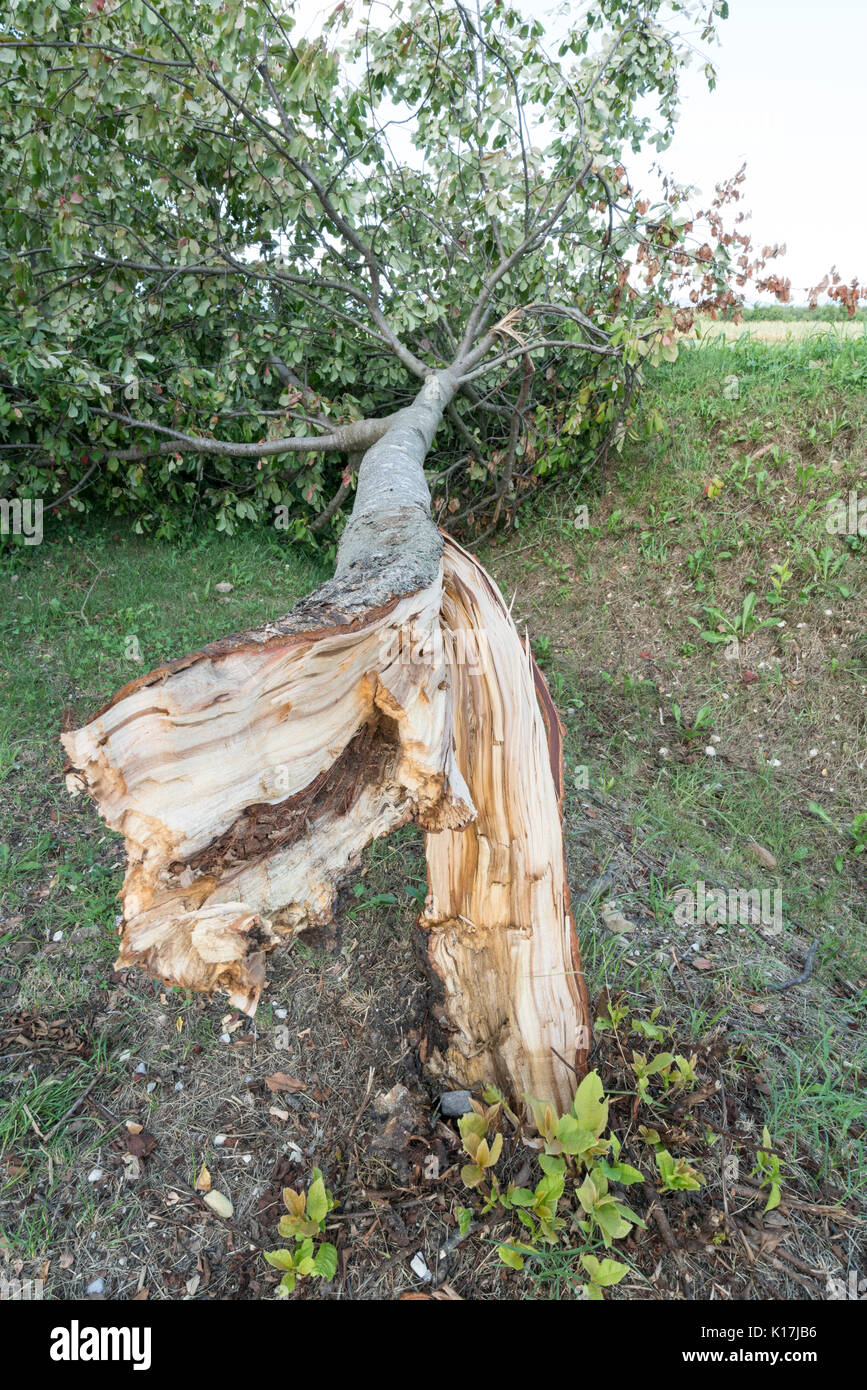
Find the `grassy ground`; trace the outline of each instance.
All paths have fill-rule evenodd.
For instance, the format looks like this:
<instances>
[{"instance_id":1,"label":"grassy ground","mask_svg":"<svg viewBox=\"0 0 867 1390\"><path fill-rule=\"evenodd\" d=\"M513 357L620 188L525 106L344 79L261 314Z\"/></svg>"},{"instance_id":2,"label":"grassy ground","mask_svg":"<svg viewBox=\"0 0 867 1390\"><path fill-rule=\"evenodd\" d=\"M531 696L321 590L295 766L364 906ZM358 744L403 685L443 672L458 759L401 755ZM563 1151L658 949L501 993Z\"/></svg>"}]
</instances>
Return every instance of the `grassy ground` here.
<instances>
[{"instance_id":1,"label":"grassy ground","mask_svg":"<svg viewBox=\"0 0 867 1390\"><path fill-rule=\"evenodd\" d=\"M593 1055L630 1133L632 1045L696 1054L701 1104L673 1109L657 1094L650 1115L704 1173L703 1193L674 1193L667 1217L623 1244L631 1273L615 1297L825 1297L825 1279L864 1269L864 1031L867 976L864 837L867 661L865 539L825 529L827 500L867 491L867 351L834 332L810 343L698 346L656 374L650 393L667 426L650 447L626 449L596 493L566 486L483 557L527 626L568 728L566 842L586 969L601 1021ZM172 1297L260 1297L274 1288L260 1251L272 1247L282 1185L300 1185L316 1163L343 1204L332 1226L341 1266L327 1294L384 1298L420 1287L407 1258L454 1233L454 1205L463 1202L454 1127L439 1120L417 1055L430 1002L414 957L412 919L424 878L420 838L411 828L372 849L332 928L273 956L267 999L252 1025L214 1002L112 971L121 850L86 803L66 796L57 731L80 721L137 672L285 609L324 572L273 537L198 538L180 550L107 530L47 533L42 546L0 552L0 796L0 1154L0 1253L13 1273L45 1279L47 1296ZM447 1287L466 1297L575 1297L576 1251L546 1256L518 1275L499 1266L491 1242L479 1237L454 1249ZM786 1169L783 1205L762 1224L746 1165L723 1185L723 1152L752 1156L765 1123ZM781 891L780 915L745 908L736 920L685 922L676 907L698 890ZM398 1145L375 1098L398 1082L407 1088L405 1135ZM219 1219L193 1190L203 1163L235 1209ZM801 972L814 943L812 975L802 984L775 991ZM298 1081L288 1092L267 1084L277 1071Z\"/></svg>"}]
</instances>

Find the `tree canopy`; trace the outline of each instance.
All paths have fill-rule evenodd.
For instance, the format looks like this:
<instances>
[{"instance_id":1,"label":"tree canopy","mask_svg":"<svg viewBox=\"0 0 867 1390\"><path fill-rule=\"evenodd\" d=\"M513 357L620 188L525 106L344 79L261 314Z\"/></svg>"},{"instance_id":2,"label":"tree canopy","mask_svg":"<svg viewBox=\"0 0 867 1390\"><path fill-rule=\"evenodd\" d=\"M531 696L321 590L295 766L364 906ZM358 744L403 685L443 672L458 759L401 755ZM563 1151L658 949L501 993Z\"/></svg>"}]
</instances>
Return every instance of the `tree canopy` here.
<instances>
[{"instance_id":1,"label":"tree canopy","mask_svg":"<svg viewBox=\"0 0 867 1390\"><path fill-rule=\"evenodd\" d=\"M719 190L700 232L684 189L667 183L664 200L652 205L626 174L630 152L667 146L679 113L679 80L728 8L721 0L602 0L566 13L550 28L503 0L398 0L390 5L338 3L313 37L302 36L289 0L12 0L0 25L0 282L0 487L80 509L97 499L144 529L186 524L194 507L221 529L280 510L294 536L325 529L342 512L361 454L431 375L451 371L456 385L428 472L436 516L457 526L492 527L548 476L585 466L623 438L644 361L676 353L673 337L697 309L731 305L754 267L747 235L724 228L721 209L738 195L738 179Z\"/></svg>"}]
</instances>

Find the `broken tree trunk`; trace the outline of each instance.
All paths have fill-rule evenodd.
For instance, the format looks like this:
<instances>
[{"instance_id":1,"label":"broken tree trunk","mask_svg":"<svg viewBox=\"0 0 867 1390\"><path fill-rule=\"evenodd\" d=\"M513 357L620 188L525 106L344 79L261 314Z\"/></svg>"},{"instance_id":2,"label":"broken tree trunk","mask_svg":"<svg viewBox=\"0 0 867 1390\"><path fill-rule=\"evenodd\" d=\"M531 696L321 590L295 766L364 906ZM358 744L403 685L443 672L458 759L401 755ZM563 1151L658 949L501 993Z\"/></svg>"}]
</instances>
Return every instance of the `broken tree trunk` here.
<instances>
[{"instance_id":1,"label":"broken tree trunk","mask_svg":"<svg viewBox=\"0 0 867 1390\"><path fill-rule=\"evenodd\" d=\"M521 1093L568 1108L587 1055L589 1011L569 898L562 829L562 730L551 697L526 644L522 644L500 592L478 562L449 539L445 546L442 624L451 689L457 759L478 814L471 824L426 837L429 895L420 923L429 933L429 958L444 987L446 1013L451 1032L446 1068L469 1084L493 1080L511 1096L520 1077Z\"/></svg>"},{"instance_id":2,"label":"broken tree trunk","mask_svg":"<svg viewBox=\"0 0 867 1390\"><path fill-rule=\"evenodd\" d=\"M126 685L84 728L63 735L72 791L88 788L107 824L124 835L127 854L119 967L137 965L171 985L227 992L233 1005L252 1013L264 984L266 955L282 938L331 919L338 889L370 841L413 819L428 832L429 896L422 918L432 967L442 983L447 1041L439 1063L457 1083L495 1082L516 1099L526 1094L567 1106L586 1055L587 1008L566 884L560 810L560 726L552 703L495 586L478 563L436 531L422 464L456 381L445 373L431 379L363 456L353 512L341 539L335 576L276 622L217 642Z\"/></svg>"}]
</instances>

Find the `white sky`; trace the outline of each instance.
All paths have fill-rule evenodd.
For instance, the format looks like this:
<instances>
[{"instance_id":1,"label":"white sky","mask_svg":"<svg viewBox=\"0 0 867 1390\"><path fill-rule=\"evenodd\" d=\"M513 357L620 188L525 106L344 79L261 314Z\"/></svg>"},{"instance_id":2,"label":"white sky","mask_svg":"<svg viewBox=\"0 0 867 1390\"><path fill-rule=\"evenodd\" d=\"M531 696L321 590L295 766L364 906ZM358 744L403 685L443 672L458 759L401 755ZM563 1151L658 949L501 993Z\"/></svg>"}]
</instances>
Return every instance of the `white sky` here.
<instances>
[{"instance_id":1,"label":"white sky","mask_svg":"<svg viewBox=\"0 0 867 1390\"><path fill-rule=\"evenodd\" d=\"M862 151L867 115L867 0L730 0L730 17L718 27L721 41L711 54L719 75L715 91L708 94L703 78L693 73L684 87L684 104L678 134L659 162L683 182L696 183L705 194L747 160L747 174L741 205L754 213L748 227L757 246L786 242L788 255L770 264L769 269L792 279L792 302L804 302L804 290L817 283L833 263L846 280L867 277L867 189Z\"/></svg>"},{"instance_id":2,"label":"white sky","mask_svg":"<svg viewBox=\"0 0 867 1390\"><path fill-rule=\"evenodd\" d=\"M806 293L834 264L845 279L867 278L867 188L862 155L867 109L867 0L730 0L730 17L719 25L720 43L708 51L718 73L717 87L709 94L699 65L684 78L682 113L676 138L659 162L682 183L694 184L709 198L716 183L732 175L747 161L747 178L740 207L753 213L747 226L757 247L778 242L787 244L787 256L770 263L768 269L792 280L792 302L805 302ZM297 0L297 33L316 32L317 20L335 7L317 0ZM643 185L642 170L633 156L628 165L634 186ZM525 0L527 10L537 13L560 7Z\"/></svg>"}]
</instances>

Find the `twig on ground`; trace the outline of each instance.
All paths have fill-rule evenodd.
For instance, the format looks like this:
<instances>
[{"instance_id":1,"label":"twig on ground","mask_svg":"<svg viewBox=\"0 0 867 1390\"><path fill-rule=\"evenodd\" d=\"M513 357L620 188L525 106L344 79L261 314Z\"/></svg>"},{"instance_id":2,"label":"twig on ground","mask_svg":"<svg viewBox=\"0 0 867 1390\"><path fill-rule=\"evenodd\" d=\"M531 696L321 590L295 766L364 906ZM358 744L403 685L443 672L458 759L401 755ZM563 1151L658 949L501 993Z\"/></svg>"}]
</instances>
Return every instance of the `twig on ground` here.
<instances>
[{"instance_id":1,"label":"twig on ground","mask_svg":"<svg viewBox=\"0 0 867 1390\"><path fill-rule=\"evenodd\" d=\"M671 952L672 958L683 981L687 992L691 1000L695 1001L695 995L691 984L684 972L674 948L672 947Z\"/></svg>"},{"instance_id":2,"label":"twig on ground","mask_svg":"<svg viewBox=\"0 0 867 1390\"><path fill-rule=\"evenodd\" d=\"M64 1114L48 1132L44 1137L47 1142L55 1133L74 1113L90 1094L103 1075L104 1067L100 1067L88 1086L77 1098Z\"/></svg>"},{"instance_id":3,"label":"twig on ground","mask_svg":"<svg viewBox=\"0 0 867 1390\"><path fill-rule=\"evenodd\" d=\"M106 572L99 568L96 576L89 587L80 610L80 615L87 625L90 626L90 622L86 617L84 610L92 592L99 579ZM90 563L96 567L90 557L86 557Z\"/></svg>"},{"instance_id":4,"label":"twig on ground","mask_svg":"<svg viewBox=\"0 0 867 1390\"><path fill-rule=\"evenodd\" d=\"M820 938L816 938L810 946L807 954L803 971L795 977L785 982L778 984L770 984L765 987L769 990L778 992L785 991L809 980L812 974L814 961Z\"/></svg>"},{"instance_id":5,"label":"twig on ground","mask_svg":"<svg viewBox=\"0 0 867 1390\"><path fill-rule=\"evenodd\" d=\"M726 1218L729 1218L729 1206L726 1175L726 1138L720 1134L720 1172L724 1209ZM723 1074L719 1061L717 1061L723 1126L727 1125L728 1119L726 1097Z\"/></svg>"},{"instance_id":6,"label":"twig on ground","mask_svg":"<svg viewBox=\"0 0 867 1390\"><path fill-rule=\"evenodd\" d=\"M660 1202L659 1195L648 1181L644 1185L644 1192L649 1201L648 1216L652 1215L661 1234L663 1241L673 1257L681 1274L685 1274L680 1248L675 1240L668 1221Z\"/></svg>"}]
</instances>

